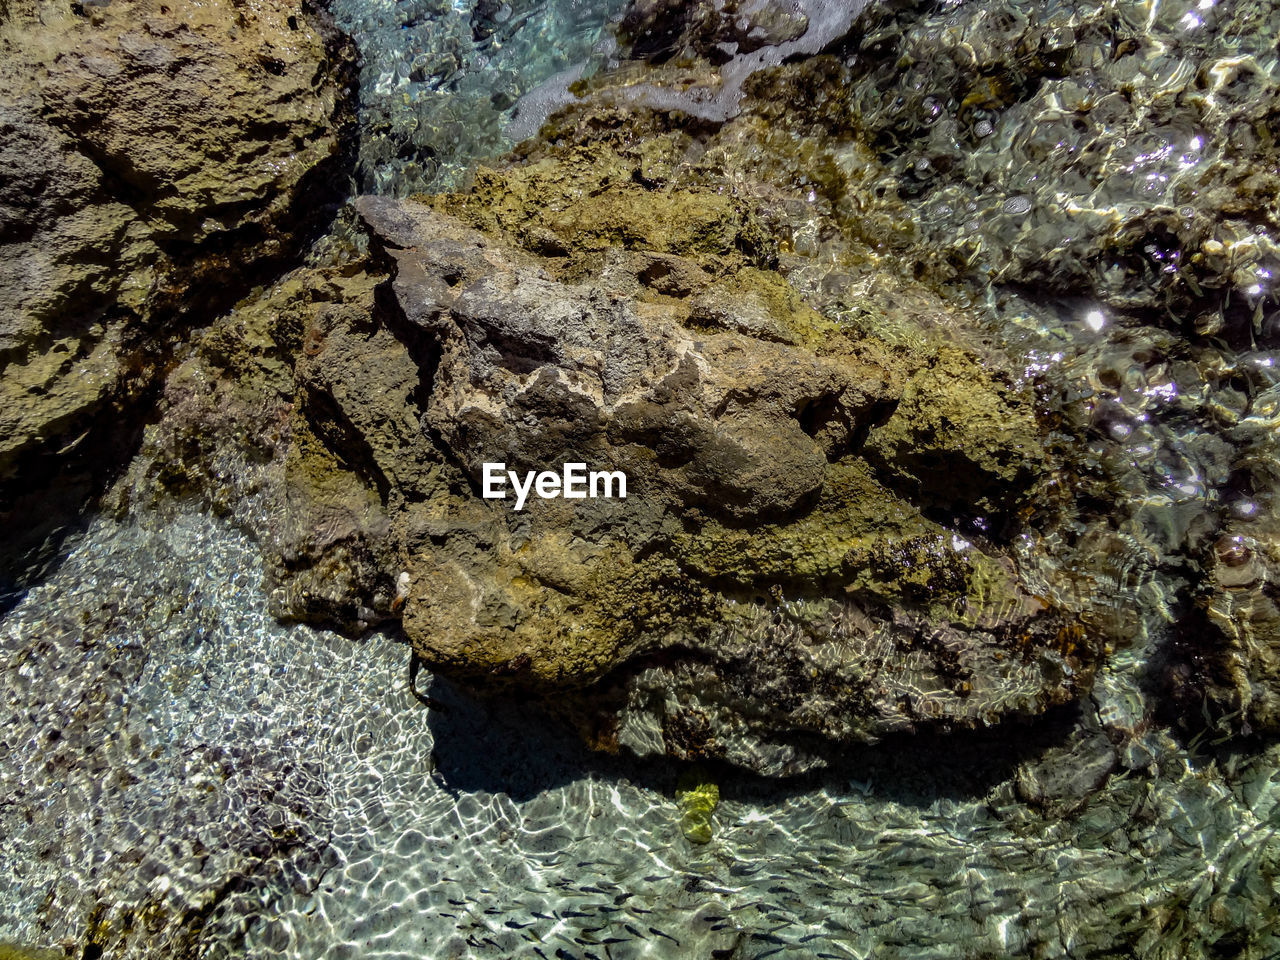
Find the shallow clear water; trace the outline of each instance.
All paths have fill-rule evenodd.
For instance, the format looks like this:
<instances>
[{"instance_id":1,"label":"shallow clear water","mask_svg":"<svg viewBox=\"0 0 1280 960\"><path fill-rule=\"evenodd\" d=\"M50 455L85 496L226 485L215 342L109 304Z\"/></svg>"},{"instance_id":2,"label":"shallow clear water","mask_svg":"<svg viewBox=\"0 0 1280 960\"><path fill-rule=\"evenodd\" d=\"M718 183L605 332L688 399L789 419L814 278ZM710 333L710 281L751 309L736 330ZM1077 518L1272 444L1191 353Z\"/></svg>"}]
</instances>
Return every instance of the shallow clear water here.
<instances>
[{"instance_id":1,"label":"shallow clear water","mask_svg":"<svg viewBox=\"0 0 1280 960\"><path fill-rule=\"evenodd\" d=\"M335 0L329 5L339 25L355 39L362 61L360 88L361 140L357 180L362 191L397 194L455 188L473 159L499 154L533 133L567 83L595 64L606 62L614 47L608 27L620 16L626 0L552 0L548 2L451 2L437 0Z\"/></svg>"},{"instance_id":2,"label":"shallow clear water","mask_svg":"<svg viewBox=\"0 0 1280 960\"><path fill-rule=\"evenodd\" d=\"M680 834L675 767L631 765L589 753L529 707L484 705L422 674L414 695L407 648L383 634L352 641L324 631L277 624L267 613L256 546L232 526L191 509L96 520L55 571L0 621L0 863L0 939L114 956L469 958L1141 956L1276 956L1280 951L1280 747L1180 742L1149 720L1148 665L1169 642L1169 621L1188 600L1197 573L1178 559L1196 526L1266 516L1273 510L1280 400L1269 221L1199 188L1206 170L1237 162L1246 131L1228 120L1233 106L1276 89L1275 9L1198 2L1061 6L950 3L920 14L911 33L889 38L911 52L868 67L861 88L887 170L913 190L912 233L885 257L931 248L956 252L988 285L979 299L1000 339L1088 430L1091 453L1114 479L1114 522L1126 547L1097 588L1142 614L1132 645L1111 659L1090 699L1033 730L1003 730L941 743L894 743L845 757L824 777L774 784L722 770L714 841L692 846ZM471 161L509 148L572 75L608 68L621 1L487 4L335 0L333 10L363 52L360 189L400 194L457 185ZM951 31L981 53L1029 16L1043 18L1047 51L1066 21L1140 20L1154 51L1127 82L1098 59L1092 83L1062 77L1009 104L951 89L953 64L938 53ZM1172 248L1208 230L1237 234L1233 293L1211 338L1182 339L1159 317L1123 315L1131 290L1163 290ZM1062 231L1065 214L1116 221L1157 217L1137 262L1092 274L1080 266L1090 253ZM1104 99L1122 84L1146 109L1135 129L1119 129L1100 108L1077 130L1063 96ZM1095 771L1106 788L1065 806L1027 801L1030 780ZM1216 101L1193 129L1167 110L1166 92L1201 67ZM813 284L825 276L815 242ZM835 219L854 214L822 199Z\"/></svg>"},{"instance_id":3,"label":"shallow clear water","mask_svg":"<svg viewBox=\"0 0 1280 960\"><path fill-rule=\"evenodd\" d=\"M429 709L410 692L407 649L380 635L355 642L304 627L282 627L266 615L254 545L223 522L195 512L96 522L56 574L13 611L0 630L6 678L0 852L11 874L0 900L0 936L28 942L83 942L87 914L108 930L139 928L118 955L142 956L170 950L212 957L591 957L701 957L736 948L740 957L945 957L1030 951L1057 957L1168 939L1194 949L1256 925L1275 903L1280 785L1275 749L1234 762L1231 776L1158 734L1146 739L1153 770L1121 776L1074 817L1045 816L1014 798L1008 774L1026 752L997 737L970 746L867 750L824 778L788 784L727 777L712 844L692 846L680 834L672 770L631 768L587 754L530 711L482 706L437 683L422 686L438 703ZM1274 932L1254 931L1255 946L1276 945ZM148 576L119 579L122 563ZM1123 665L1102 688L1124 684Z\"/></svg>"}]
</instances>

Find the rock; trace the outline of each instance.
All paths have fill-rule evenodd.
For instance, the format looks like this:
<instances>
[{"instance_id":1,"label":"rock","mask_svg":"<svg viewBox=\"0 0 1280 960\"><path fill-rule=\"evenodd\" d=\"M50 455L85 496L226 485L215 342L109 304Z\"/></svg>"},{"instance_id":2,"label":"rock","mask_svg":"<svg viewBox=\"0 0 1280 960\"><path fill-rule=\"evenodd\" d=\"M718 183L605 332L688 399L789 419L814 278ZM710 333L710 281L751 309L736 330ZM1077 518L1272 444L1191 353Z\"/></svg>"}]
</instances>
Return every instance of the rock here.
<instances>
[{"instance_id":1,"label":"rock","mask_svg":"<svg viewBox=\"0 0 1280 960\"><path fill-rule=\"evenodd\" d=\"M1091 796L1103 788L1111 774L1118 766L1116 749L1101 730L1086 727L1073 731L1067 743L1050 748L1041 756L1020 766L1015 779L1015 788L1020 799L1042 809L1059 818L1068 816L1081 808Z\"/></svg>"},{"instance_id":2,"label":"rock","mask_svg":"<svg viewBox=\"0 0 1280 960\"><path fill-rule=\"evenodd\" d=\"M567 208L513 198L503 174L486 173L473 193L421 201L365 197L355 203L372 248L339 282L312 275L293 296L305 316L277 510L269 545L275 610L283 616L343 623L352 630L397 617L425 666L482 690L520 690L547 701L600 749L732 762L772 775L825 764L835 748L907 730L984 725L1068 701L1088 686L1099 638L1023 582L1014 559L991 542L978 546L930 518L938 476L986 467L978 486L1002 503L1018 503L1044 467L1040 428L1014 390L953 343L898 349L823 317L764 261L699 247L684 230L651 231L646 208L621 187L605 201L614 243L597 231L591 206L570 198ZM627 498L504 500L483 499L484 464L496 461L521 474L577 462L627 474ZM934 475L881 469L880 431L929 438ZM522 173L528 198L573 187L552 162ZM1009 411L984 446L966 440L994 411ZM751 231L754 213L739 206L716 229ZM709 198L690 188L690 209L710 209ZM947 367L965 372L958 387L935 373ZM954 419L954 430L935 429L938 408Z\"/></svg>"},{"instance_id":3,"label":"rock","mask_svg":"<svg viewBox=\"0 0 1280 960\"><path fill-rule=\"evenodd\" d=\"M627 8L620 24L621 37L628 44L632 56L660 62L671 57L683 48L693 45L707 46L709 41L707 34L713 34L719 25L718 12L713 4L704 2L686 2L682 0L634 0Z\"/></svg>"},{"instance_id":4,"label":"rock","mask_svg":"<svg viewBox=\"0 0 1280 960\"><path fill-rule=\"evenodd\" d=\"M92 450L97 457L120 438L111 421L130 421L123 406L145 388L166 347L192 319L209 317L232 302L272 265L293 254L323 220L337 183L351 107L344 85L350 56L323 13L291 0L272 0L246 8L224 0L81 5L27 0L8 4L0 36L0 365L0 520L17 522L22 494L40 474L79 470L70 454Z\"/></svg>"},{"instance_id":5,"label":"rock","mask_svg":"<svg viewBox=\"0 0 1280 960\"><path fill-rule=\"evenodd\" d=\"M65 960L67 953L58 949L29 947L3 940L0 944L0 960Z\"/></svg>"},{"instance_id":6,"label":"rock","mask_svg":"<svg viewBox=\"0 0 1280 960\"><path fill-rule=\"evenodd\" d=\"M596 749L734 763L773 776L825 765L845 746L923 730L960 730L1038 715L1087 691L1113 621L1094 608L1084 541L1056 524L1078 522L1071 485L1061 483L1061 438L1041 416L1024 364L993 347L975 312L882 265L858 237L842 232L831 203L788 174L803 157L749 113L701 141L669 116L615 113L610 106L561 114L549 140L474 176L467 192L408 199L365 197L353 204L360 230L332 238L341 254L307 267L217 322L170 382L173 405L145 446L157 455L133 486L242 472L224 438L238 421L263 461L250 468L268 566L273 610L282 617L334 624L354 633L397 620L424 666L481 692L536 698L566 718ZM485 499L486 463L518 475L576 464L627 476L627 497ZM164 451L175 450L181 469L167 471Z\"/></svg>"},{"instance_id":7,"label":"rock","mask_svg":"<svg viewBox=\"0 0 1280 960\"><path fill-rule=\"evenodd\" d=\"M785 6L754 0L728 3L683 2L679 0L634 0L622 17L619 35L631 59L648 61L642 82L630 63L603 80L613 87L619 102L666 111L673 111L717 123L735 117L741 108L745 88L758 73L766 72L791 59L815 54L842 40L866 5L865 0L839 5L812 0L798 0ZM630 82L618 82L618 73L631 76ZM670 61L665 68L653 66Z\"/></svg>"},{"instance_id":8,"label":"rock","mask_svg":"<svg viewBox=\"0 0 1280 960\"><path fill-rule=\"evenodd\" d=\"M764 46L775 46L802 38L809 26L806 4L780 5L753 0L726 3L688 2L684 0L632 0L622 18L619 31L631 57L659 63L681 54L702 56L720 62L730 59L733 54L753 52Z\"/></svg>"},{"instance_id":9,"label":"rock","mask_svg":"<svg viewBox=\"0 0 1280 960\"><path fill-rule=\"evenodd\" d=\"M694 334L681 326L681 307L634 304L595 287L557 283L531 258L517 256L428 208L368 197L356 207L396 260L395 293L408 321L439 345L440 352L426 420L478 484L484 461L502 461L521 471L576 457L625 469L637 497L714 507L740 521L776 520L806 505L821 487L827 460L841 455L881 414L892 396L893 376L879 367L844 364L730 332ZM621 524L635 512L619 509Z\"/></svg>"},{"instance_id":10,"label":"rock","mask_svg":"<svg viewBox=\"0 0 1280 960\"><path fill-rule=\"evenodd\" d=\"M915 489L917 501L923 505L972 517L976 527L994 534L1003 528L1016 529L1018 525L1009 512L1018 506L1004 499L1008 489L1025 489L1046 467L1043 447L1027 448L1021 444L1036 436L1034 407L1014 391L994 391L976 397L967 385L980 374L974 357L955 350L942 350L931 365L917 374L904 392L894 417L869 439L868 456L881 470Z\"/></svg>"},{"instance_id":11,"label":"rock","mask_svg":"<svg viewBox=\"0 0 1280 960\"><path fill-rule=\"evenodd\" d=\"M1272 509L1260 508L1255 515L1227 523L1203 552L1203 576L1195 612L1182 624L1176 654L1167 671L1174 700L1181 708L1180 725L1191 730L1208 729L1217 738L1255 733L1273 735L1280 730L1280 526Z\"/></svg>"}]
</instances>

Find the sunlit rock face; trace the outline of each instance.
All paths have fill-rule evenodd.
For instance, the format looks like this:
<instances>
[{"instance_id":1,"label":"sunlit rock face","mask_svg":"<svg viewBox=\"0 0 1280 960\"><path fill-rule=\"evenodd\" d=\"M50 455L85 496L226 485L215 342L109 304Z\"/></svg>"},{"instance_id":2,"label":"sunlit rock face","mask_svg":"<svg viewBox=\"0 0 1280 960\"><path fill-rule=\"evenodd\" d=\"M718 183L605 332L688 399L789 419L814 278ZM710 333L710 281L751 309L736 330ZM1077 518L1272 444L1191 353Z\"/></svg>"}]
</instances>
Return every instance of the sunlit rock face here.
<instances>
[{"instance_id":1,"label":"sunlit rock face","mask_svg":"<svg viewBox=\"0 0 1280 960\"><path fill-rule=\"evenodd\" d=\"M633 955L954 955L1195 956L1275 953L1277 749L1280 680L1276 503L1280 399L1274 190L1276 4L950 3L854 3L337 0L365 53L360 190L395 195L459 185L472 157L534 131L552 106L571 105L516 154L469 173L466 192L403 205L364 200L300 269L259 288L201 332L163 385L159 415L116 498L133 516L97 524L66 564L0 625L0 858L10 865L0 902L0 956L11 938L73 956L521 956L533 941ZM491 454L520 471L570 457L624 467L633 479L628 499L485 501L483 465ZM355 641L273 621L262 602L257 547L212 518L173 510L172 495L194 493L257 534L267 554L275 614L348 627L402 622L435 681L387 634ZM601 751L678 757L692 771L561 753L529 699L558 709ZM832 765L826 776L771 786L684 758L722 758L769 774ZM612 66L594 75L584 59L602 21L626 8ZM777 57L812 38L823 10L848 18L812 58ZM1029 724L1007 723L1069 698L1075 704ZM461 689L515 696L473 705ZM1093 676L1104 635L1118 640Z\"/></svg>"},{"instance_id":2,"label":"sunlit rock face","mask_svg":"<svg viewBox=\"0 0 1280 960\"><path fill-rule=\"evenodd\" d=\"M472 192L415 200L364 197L354 204L368 253L338 272L306 271L278 291L298 344L278 493L282 511L267 540L278 614L361 627L396 617L427 667L485 691L521 690L554 706L600 750L727 760L767 774L795 773L827 762L841 746L925 728L966 728L1039 713L1087 690L1103 635L1022 575L1010 538L1051 467L1029 388L1002 377L959 341L938 331L895 345L823 316L777 270L752 207L696 184L660 198L672 215L655 217L653 191L630 180L596 202L583 184L620 159L605 151L583 167L559 159L479 176ZM627 497L485 499L485 464L499 462L520 476L576 462L627 476ZM946 507L959 505L1000 519L982 539L945 522ZM886 325L902 325L917 308L935 320L949 308L916 288Z\"/></svg>"},{"instance_id":3,"label":"sunlit rock face","mask_svg":"<svg viewBox=\"0 0 1280 960\"><path fill-rule=\"evenodd\" d=\"M333 198L350 110L346 88L349 54L324 15L289 0L242 6L227 2L53 4L32 1L7 4L0 30L0 257L0 522L21 518L14 498L28 490L33 473L84 468L67 455L93 447L114 419L111 409L144 390L166 342L180 335L183 317L208 317L251 286L257 267L296 252ZM19 469L26 472L24 485L13 483Z\"/></svg>"},{"instance_id":4,"label":"sunlit rock face","mask_svg":"<svg viewBox=\"0 0 1280 960\"><path fill-rule=\"evenodd\" d=\"M439 436L477 484L485 461L504 461L511 469L538 470L576 460L626 472L635 500L702 507L744 523L782 519L810 505L822 485L826 463L849 451L887 412L897 394L896 371L858 359L851 344L843 361L715 326L717 318L705 315L702 330L690 330L690 307L677 298L639 297L651 284L669 286L674 274L699 293L712 286L712 278L691 261L669 255L611 250L602 263L603 276L569 284L555 280L542 262L418 204L363 197L356 207L395 261L393 291L407 323L424 334L439 350L424 426ZM637 504L618 504L610 521L643 536ZM721 322L737 325L731 312Z\"/></svg>"}]
</instances>

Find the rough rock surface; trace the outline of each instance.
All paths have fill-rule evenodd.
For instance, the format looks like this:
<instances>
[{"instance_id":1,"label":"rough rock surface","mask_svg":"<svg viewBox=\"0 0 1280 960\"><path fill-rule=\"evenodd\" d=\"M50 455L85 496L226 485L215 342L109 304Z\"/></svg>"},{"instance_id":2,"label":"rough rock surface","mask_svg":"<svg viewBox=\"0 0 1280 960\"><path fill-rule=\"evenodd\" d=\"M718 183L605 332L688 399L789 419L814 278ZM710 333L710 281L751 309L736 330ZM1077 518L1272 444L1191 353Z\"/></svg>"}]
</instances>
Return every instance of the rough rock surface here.
<instances>
[{"instance_id":1,"label":"rough rock surface","mask_svg":"<svg viewBox=\"0 0 1280 960\"><path fill-rule=\"evenodd\" d=\"M843 454L884 415L896 394L893 374L876 363L840 362L787 345L765 342L731 331L692 331L679 324L685 310L681 304L640 303L598 286L559 283L534 259L497 245L429 208L369 197L356 206L396 262L394 292L408 323L424 332L440 350L426 423L477 480L484 461L502 460L521 472L579 456L594 464L628 466L632 496L650 501L710 507L743 523L782 518L810 504L821 486L827 461ZM640 254L611 256L607 269L635 280L681 272L681 260ZM636 524L634 505L618 504L614 524L626 530Z\"/></svg>"},{"instance_id":2,"label":"rough rock surface","mask_svg":"<svg viewBox=\"0 0 1280 960\"><path fill-rule=\"evenodd\" d=\"M822 765L836 748L914 729L981 726L1071 700L1088 685L1103 636L1025 577L1010 549L934 521L940 475L958 478L953 498L983 496L1019 517L1045 475L1046 442L1031 397L942 333L897 346L811 308L761 246L757 209L697 186L665 199L678 214L653 220L648 187L626 181L594 207L574 176L599 176L598 163L561 158L479 176L474 191L424 202L362 197L355 206L371 250L344 264L301 271L212 328L202 345L203 362L233 370L263 391L253 427L280 473L264 487L274 511L266 536L275 610L282 616L363 626L397 617L425 665L486 691L523 690L555 706L599 749L728 760L773 775ZM189 449L191 436L230 432L219 411L251 404L192 368L172 376L168 395L189 433L153 431L150 442L162 487L191 479L175 466L221 456ZM628 498L504 500L481 498L482 463L500 461L521 474L574 462L627 473ZM885 446L915 436L929 454L908 471L885 467ZM920 289L904 300L924 327L948 310ZM981 445L967 438L995 421ZM956 420L942 430L937 410Z\"/></svg>"},{"instance_id":3,"label":"rough rock surface","mask_svg":"<svg viewBox=\"0 0 1280 960\"><path fill-rule=\"evenodd\" d=\"M1161 398L1161 350L1119 351L1101 381L1076 386L1069 373L1038 383L1034 352L998 342L965 292L926 285L896 252L880 207L860 221L845 200L872 195L885 173L874 153L855 140L833 159L827 129L847 104L807 96L841 72L833 58L817 58L754 77L763 92L718 129L655 111L620 109L607 96L564 113L500 167L477 169L467 191L411 200L365 197L313 263L222 317L166 385L168 408L127 486L211 490L214 505L241 514L234 491L260 493L273 606L278 615L361 629L399 620L425 665L486 692L521 691L556 706L600 749L728 760L771 774L802 770L829 760L835 747L917 730L967 728L1038 714L1087 690L1102 650L1133 635L1136 611L1113 600L1150 567L1135 524L1096 523L1098 504L1141 495L1146 480L1125 472L1123 450L1078 441L1111 424L1141 432ZM480 496L486 461L522 473L576 462L628 474L628 499L489 501ZM1132 396L1132 365L1146 365L1152 389ZM1092 390L1094 405L1045 417ZM784 120L775 103L803 104Z\"/></svg>"},{"instance_id":4,"label":"rough rock surface","mask_svg":"<svg viewBox=\"0 0 1280 960\"><path fill-rule=\"evenodd\" d=\"M16 519L21 510L18 471L29 489L35 473L65 469L75 448L94 449L120 412L119 405L142 389L182 317L208 317L250 286L258 268L295 252L339 185L334 162L341 160L349 108L343 86L348 54L323 14L294 0L268 0L251 4L149 0L128 4L59 4L20 0L5 5L0 32L0 520Z\"/></svg>"}]
</instances>

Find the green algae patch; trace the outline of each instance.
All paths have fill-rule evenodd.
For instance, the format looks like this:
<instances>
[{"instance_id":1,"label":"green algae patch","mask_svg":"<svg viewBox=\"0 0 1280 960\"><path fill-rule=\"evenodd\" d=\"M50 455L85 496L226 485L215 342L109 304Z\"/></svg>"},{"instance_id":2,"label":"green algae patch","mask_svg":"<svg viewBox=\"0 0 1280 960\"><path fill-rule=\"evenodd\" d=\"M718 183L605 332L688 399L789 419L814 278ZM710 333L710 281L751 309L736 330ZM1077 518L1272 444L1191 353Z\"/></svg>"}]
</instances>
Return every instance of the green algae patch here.
<instances>
[{"instance_id":1,"label":"green algae patch","mask_svg":"<svg viewBox=\"0 0 1280 960\"><path fill-rule=\"evenodd\" d=\"M690 843L707 844L713 837L713 815L719 803L720 794L718 785L710 780L706 772L696 767L681 775L676 792L677 804L681 814L680 828L683 835Z\"/></svg>"},{"instance_id":2,"label":"green algae patch","mask_svg":"<svg viewBox=\"0 0 1280 960\"><path fill-rule=\"evenodd\" d=\"M30 947L10 942L0 942L0 960L65 960L67 953L59 949Z\"/></svg>"},{"instance_id":3,"label":"green algae patch","mask_svg":"<svg viewBox=\"0 0 1280 960\"><path fill-rule=\"evenodd\" d=\"M604 145L592 144L501 171L479 168L467 193L416 198L485 232L508 234L523 248L549 257L612 248L651 251L686 256L707 267L739 266L767 259L770 242L747 202L714 186L646 186L638 159L624 155Z\"/></svg>"},{"instance_id":4,"label":"green algae patch","mask_svg":"<svg viewBox=\"0 0 1280 960\"><path fill-rule=\"evenodd\" d=\"M749 266L709 284L690 304L688 324L691 329L703 331L727 330L764 340L806 346L820 353L830 338L841 333L839 324L825 317L809 306L787 280L777 272Z\"/></svg>"},{"instance_id":5,"label":"green algae patch","mask_svg":"<svg viewBox=\"0 0 1280 960\"><path fill-rule=\"evenodd\" d=\"M869 436L866 451L869 460L921 505L1006 521L1016 512L1019 499L1046 470L1044 435L1027 390L1001 383L972 356L954 348L943 348L908 381L893 417Z\"/></svg>"},{"instance_id":6,"label":"green algae patch","mask_svg":"<svg viewBox=\"0 0 1280 960\"><path fill-rule=\"evenodd\" d=\"M708 520L698 534L678 538L676 548L685 565L710 580L747 586L760 582L823 582L842 578L846 572L846 559L852 551L870 546L886 538L894 539L933 532L940 529L919 515L915 508L880 483L864 461L852 456L829 466L819 501L812 510L791 522L760 525L749 529L729 526L718 520Z\"/></svg>"}]
</instances>

